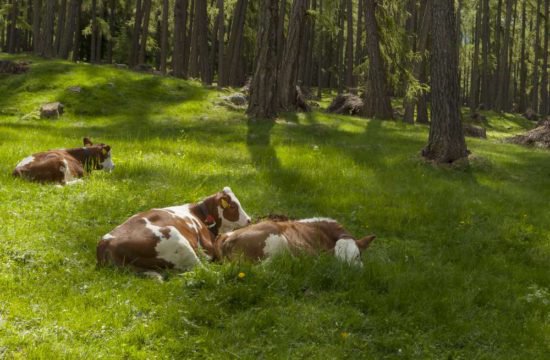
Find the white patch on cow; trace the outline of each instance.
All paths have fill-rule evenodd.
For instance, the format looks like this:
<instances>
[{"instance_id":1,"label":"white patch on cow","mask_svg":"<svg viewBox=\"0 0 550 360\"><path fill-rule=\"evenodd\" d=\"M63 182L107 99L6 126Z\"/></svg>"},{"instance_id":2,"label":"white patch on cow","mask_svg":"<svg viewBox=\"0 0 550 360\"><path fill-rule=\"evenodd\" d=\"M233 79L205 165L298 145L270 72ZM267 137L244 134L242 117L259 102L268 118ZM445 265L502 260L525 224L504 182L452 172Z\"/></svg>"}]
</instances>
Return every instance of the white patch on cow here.
<instances>
[{"instance_id":1,"label":"white patch on cow","mask_svg":"<svg viewBox=\"0 0 550 360\"><path fill-rule=\"evenodd\" d=\"M35 159L33 155L29 156L20 161L16 166L17 167L23 167L28 164L32 163Z\"/></svg>"},{"instance_id":2,"label":"white patch on cow","mask_svg":"<svg viewBox=\"0 0 550 360\"><path fill-rule=\"evenodd\" d=\"M265 245L263 249L263 252L266 257L271 257L279 254L284 252L288 250L288 240L284 235L280 234L270 234L265 241Z\"/></svg>"},{"instance_id":3,"label":"white patch on cow","mask_svg":"<svg viewBox=\"0 0 550 360\"><path fill-rule=\"evenodd\" d=\"M234 222L230 221L223 217L223 208L218 205L218 215L221 220L221 224L219 230L220 233L225 233L239 227L242 227L250 223L251 219L246 212L245 212L238 199L232 191L230 187L225 187L222 191L230 197L231 201L235 203L238 207L239 211L239 216L238 220Z\"/></svg>"},{"instance_id":4,"label":"white patch on cow","mask_svg":"<svg viewBox=\"0 0 550 360\"><path fill-rule=\"evenodd\" d=\"M322 217L314 217L316 218L311 218L298 220L298 222L305 223L322 222L326 222L333 223L338 222L335 220L330 218Z\"/></svg>"},{"instance_id":5,"label":"white patch on cow","mask_svg":"<svg viewBox=\"0 0 550 360\"><path fill-rule=\"evenodd\" d=\"M153 224L144 216L145 226L154 233L153 234L159 238L159 242L156 246L157 257L173 264L175 268L182 270L186 270L200 263L200 261L189 242L175 227L171 226L165 227L170 230L168 238L159 230L162 228Z\"/></svg>"},{"instance_id":6,"label":"white patch on cow","mask_svg":"<svg viewBox=\"0 0 550 360\"><path fill-rule=\"evenodd\" d=\"M102 238L102 240L108 241L114 239L115 237L109 233L105 235Z\"/></svg>"},{"instance_id":7,"label":"white patch on cow","mask_svg":"<svg viewBox=\"0 0 550 360\"><path fill-rule=\"evenodd\" d=\"M187 225L198 234L203 226L201 221L191 212L188 205L181 205L183 206L166 207L168 208L157 209L155 210L159 210L167 212L173 216L173 217L177 217L184 220Z\"/></svg>"},{"instance_id":8,"label":"white patch on cow","mask_svg":"<svg viewBox=\"0 0 550 360\"><path fill-rule=\"evenodd\" d=\"M361 261L360 255L360 251L357 245L355 240L350 238L342 238L337 241L334 249L335 255L338 259L346 262L351 265L358 266L362 267L363 265Z\"/></svg>"},{"instance_id":9,"label":"white patch on cow","mask_svg":"<svg viewBox=\"0 0 550 360\"><path fill-rule=\"evenodd\" d=\"M60 169L61 172L64 173L64 183L67 184L68 184L74 180L75 180L73 175L70 170L68 163L65 158L62 161L64 165L61 166Z\"/></svg>"},{"instance_id":10,"label":"white patch on cow","mask_svg":"<svg viewBox=\"0 0 550 360\"><path fill-rule=\"evenodd\" d=\"M106 158L101 164L104 170L105 170L109 172L113 170L115 166L112 160L111 153L111 151L109 151Z\"/></svg>"}]
</instances>

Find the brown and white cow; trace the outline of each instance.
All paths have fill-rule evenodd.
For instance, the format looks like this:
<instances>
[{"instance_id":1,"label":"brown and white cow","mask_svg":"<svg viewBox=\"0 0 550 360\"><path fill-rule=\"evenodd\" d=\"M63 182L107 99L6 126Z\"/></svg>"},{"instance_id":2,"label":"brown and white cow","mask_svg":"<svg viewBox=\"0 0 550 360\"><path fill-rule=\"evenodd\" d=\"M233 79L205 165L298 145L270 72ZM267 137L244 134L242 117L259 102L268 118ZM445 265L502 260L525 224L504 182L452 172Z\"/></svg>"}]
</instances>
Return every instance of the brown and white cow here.
<instances>
[{"instance_id":1,"label":"brown and white cow","mask_svg":"<svg viewBox=\"0 0 550 360\"><path fill-rule=\"evenodd\" d=\"M109 145L99 144L94 145L87 137L83 139L84 146L78 148L53 150L37 153L27 157L18 163L13 172L13 176L39 182L52 182L65 185L73 182L84 176L85 173L102 169L109 171L113 170L114 166L111 155L111 148Z\"/></svg>"},{"instance_id":2,"label":"brown and white cow","mask_svg":"<svg viewBox=\"0 0 550 360\"><path fill-rule=\"evenodd\" d=\"M250 223L250 218L245 212L237 198L229 187L225 187L222 191L208 197L198 203L193 203L184 205L151 210L136 214L107 234L100 240L97 246L97 259L98 265L107 265L111 264L122 267L128 267L139 272L172 268L180 270L187 270L200 263L199 255L201 251L207 258L212 258L214 254L214 240L218 234L227 232Z\"/></svg>"},{"instance_id":3,"label":"brown and white cow","mask_svg":"<svg viewBox=\"0 0 550 360\"><path fill-rule=\"evenodd\" d=\"M283 252L298 253L302 252L314 254L321 252L333 252L336 257L351 264L362 266L360 255L375 238L373 234L357 240L335 220L327 218L313 218L293 221L265 221L219 236L216 242L217 257L231 259L242 256L254 261L267 259Z\"/></svg>"}]
</instances>

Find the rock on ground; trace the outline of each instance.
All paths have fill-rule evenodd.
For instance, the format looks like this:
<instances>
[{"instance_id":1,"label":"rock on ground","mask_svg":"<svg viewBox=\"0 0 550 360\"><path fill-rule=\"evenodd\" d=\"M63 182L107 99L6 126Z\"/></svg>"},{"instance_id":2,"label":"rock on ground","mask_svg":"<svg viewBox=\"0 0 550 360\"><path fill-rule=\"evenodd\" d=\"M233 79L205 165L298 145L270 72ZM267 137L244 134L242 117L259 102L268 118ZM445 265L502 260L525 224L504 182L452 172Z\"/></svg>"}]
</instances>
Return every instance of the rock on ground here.
<instances>
[{"instance_id":1,"label":"rock on ground","mask_svg":"<svg viewBox=\"0 0 550 360\"><path fill-rule=\"evenodd\" d=\"M52 102L54 103L49 103L45 104L40 107L40 117L43 118L52 118L54 117L59 118L63 113L64 109L64 105L59 102Z\"/></svg>"},{"instance_id":2,"label":"rock on ground","mask_svg":"<svg viewBox=\"0 0 550 360\"><path fill-rule=\"evenodd\" d=\"M356 115L360 114L363 108L364 104L362 99L358 95L348 94L341 94L336 97L328 107L327 112L331 113L347 115Z\"/></svg>"}]
</instances>

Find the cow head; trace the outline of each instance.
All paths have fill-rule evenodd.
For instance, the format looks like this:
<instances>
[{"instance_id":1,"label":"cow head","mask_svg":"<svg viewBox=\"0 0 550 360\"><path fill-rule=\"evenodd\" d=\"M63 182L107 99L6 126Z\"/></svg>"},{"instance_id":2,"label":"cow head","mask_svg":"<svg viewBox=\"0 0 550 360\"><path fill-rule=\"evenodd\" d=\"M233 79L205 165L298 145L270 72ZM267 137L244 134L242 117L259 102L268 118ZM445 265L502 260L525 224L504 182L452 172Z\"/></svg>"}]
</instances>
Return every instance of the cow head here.
<instances>
[{"instance_id":1,"label":"cow head","mask_svg":"<svg viewBox=\"0 0 550 360\"><path fill-rule=\"evenodd\" d=\"M376 237L375 235L370 235L362 238L358 240L351 238L342 238L337 241L334 249L336 258L343 260L351 265L362 267L361 254L370 244Z\"/></svg>"},{"instance_id":2,"label":"cow head","mask_svg":"<svg viewBox=\"0 0 550 360\"><path fill-rule=\"evenodd\" d=\"M109 172L113 170L115 166L112 160L111 151L111 146L102 143L100 144L93 144L90 139L86 137L87 138L83 138L84 148L89 155L85 161L92 170L105 170Z\"/></svg>"},{"instance_id":3,"label":"cow head","mask_svg":"<svg viewBox=\"0 0 550 360\"><path fill-rule=\"evenodd\" d=\"M238 199L229 187L226 187L216 195L217 214L221 222L219 226L219 232L222 233L250 224L251 220L242 207Z\"/></svg>"}]
</instances>

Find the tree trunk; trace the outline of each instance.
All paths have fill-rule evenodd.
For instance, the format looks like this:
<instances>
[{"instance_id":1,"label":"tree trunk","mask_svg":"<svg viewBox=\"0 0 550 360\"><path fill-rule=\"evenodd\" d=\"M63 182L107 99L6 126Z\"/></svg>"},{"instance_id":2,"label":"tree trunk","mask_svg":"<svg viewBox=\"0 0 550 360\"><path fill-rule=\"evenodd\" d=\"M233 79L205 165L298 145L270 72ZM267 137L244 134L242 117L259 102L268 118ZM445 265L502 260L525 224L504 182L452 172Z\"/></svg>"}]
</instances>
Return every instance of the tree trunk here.
<instances>
[{"instance_id":1,"label":"tree trunk","mask_svg":"<svg viewBox=\"0 0 550 360\"><path fill-rule=\"evenodd\" d=\"M498 81L499 85L497 89L496 105L495 107L497 111L504 111L509 109L508 98L509 88L509 84L507 80L509 47L510 41L510 30L513 8L513 0L506 0L506 17L504 31L504 39L500 53Z\"/></svg>"},{"instance_id":2,"label":"tree trunk","mask_svg":"<svg viewBox=\"0 0 550 360\"><path fill-rule=\"evenodd\" d=\"M257 37L255 69L250 88L250 99L247 114L251 117L257 119L271 119L275 117L278 111L277 104L277 37L279 0L262 0L261 8L259 16L259 29Z\"/></svg>"},{"instance_id":3,"label":"tree trunk","mask_svg":"<svg viewBox=\"0 0 550 360\"><path fill-rule=\"evenodd\" d=\"M34 55L40 55L42 52L42 44L43 42L41 37L40 28L40 24L42 8L42 0L33 0L33 18L32 29L33 37L32 35L33 41L33 51Z\"/></svg>"},{"instance_id":4,"label":"tree trunk","mask_svg":"<svg viewBox=\"0 0 550 360\"><path fill-rule=\"evenodd\" d=\"M378 24L376 18L376 13L377 3L373 0L366 0L366 16L365 20L367 35L367 42L366 47L369 60L369 68L367 86L365 94L363 115L367 117L375 117L381 119L389 119L393 118L393 112L388 91L385 66L383 60L380 49L380 38Z\"/></svg>"},{"instance_id":5,"label":"tree trunk","mask_svg":"<svg viewBox=\"0 0 550 360\"><path fill-rule=\"evenodd\" d=\"M60 46L61 48L61 42L65 28L65 23L67 8L67 0L62 0L61 3L60 7L58 9L58 15L59 13L57 24L54 48L56 54L59 58Z\"/></svg>"},{"instance_id":6,"label":"tree trunk","mask_svg":"<svg viewBox=\"0 0 550 360\"><path fill-rule=\"evenodd\" d=\"M544 40L543 61L542 71L541 86L541 105L539 113L543 116L550 115L550 106L549 91L548 87L549 83L549 54L548 56L549 48L550 22L550 12L549 10L550 0L545 0L545 8L544 12L545 24L545 33Z\"/></svg>"},{"instance_id":7,"label":"tree trunk","mask_svg":"<svg viewBox=\"0 0 550 360\"><path fill-rule=\"evenodd\" d=\"M483 105L483 108L488 108L491 101L490 96L490 68L489 64L490 42L490 15L489 0L482 0L483 23L482 36L482 76L481 97Z\"/></svg>"},{"instance_id":8,"label":"tree trunk","mask_svg":"<svg viewBox=\"0 0 550 360\"><path fill-rule=\"evenodd\" d=\"M80 0L71 0L69 4L67 20L65 24L65 29L61 41L59 53L59 57L64 59L68 59L69 53L72 47L76 29L76 25L77 19L80 9Z\"/></svg>"},{"instance_id":9,"label":"tree trunk","mask_svg":"<svg viewBox=\"0 0 550 360\"><path fill-rule=\"evenodd\" d=\"M218 40L217 38L218 44L218 86L221 87L221 79L225 79L225 75L224 70L225 70L224 61L224 55L225 51L224 47L225 31L225 21L224 4L224 0L218 0L217 7L218 5Z\"/></svg>"},{"instance_id":10,"label":"tree trunk","mask_svg":"<svg viewBox=\"0 0 550 360\"><path fill-rule=\"evenodd\" d=\"M151 8L151 0L144 0L143 7L143 25L141 29L141 38L139 50L138 60L138 64L144 64L146 61L146 49L149 31L149 27Z\"/></svg>"},{"instance_id":11,"label":"tree trunk","mask_svg":"<svg viewBox=\"0 0 550 360\"><path fill-rule=\"evenodd\" d=\"M286 111L291 111L296 109L297 103L297 92L296 94L298 60L303 41L303 36L305 25L305 19L307 8L307 0L294 0L293 3L289 21L289 27L281 64L278 76L278 99L281 110Z\"/></svg>"},{"instance_id":12,"label":"tree trunk","mask_svg":"<svg viewBox=\"0 0 550 360\"><path fill-rule=\"evenodd\" d=\"M113 51L115 34L116 28L116 24L115 17L117 16L116 11L116 0L110 0L109 21L109 26L110 38L108 42L107 49L106 61L110 64L113 63Z\"/></svg>"},{"instance_id":13,"label":"tree trunk","mask_svg":"<svg viewBox=\"0 0 550 360\"><path fill-rule=\"evenodd\" d=\"M432 106L430 131L428 144L422 151L423 156L438 163L451 163L468 155L460 117L458 69L456 25L453 0L437 0L432 4L432 33L433 41L431 69L431 79L432 87L431 92Z\"/></svg>"},{"instance_id":14,"label":"tree trunk","mask_svg":"<svg viewBox=\"0 0 550 360\"><path fill-rule=\"evenodd\" d=\"M354 67L353 40L353 4L352 0L347 0L347 22L346 57L346 85L349 91L355 87L355 82L353 72Z\"/></svg>"},{"instance_id":15,"label":"tree trunk","mask_svg":"<svg viewBox=\"0 0 550 360\"><path fill-rule=\"evenodd\" d=\"M187 72L184 66L184 59L186 35L186 30L188 14L187 12L188 6L188 0L176 0L174 10L174 42L172 64L175 77L185 77Z\"/></svg>"},{"instance_id":16,"label":"tree trunk","mask_svg":"<svg viewBox=\"0 0 550 360\"><path fill-rule=\"evenodd\" d=\"M534 56L533 71L531 99L531 108L537 113L539 109L539 87L540 47L540 36L541 16L540 16L542 0L537 0L536 17L535 39L533 44L534 50Z\"/></svg>"},{"instance_id":17,"label":"tree trunk","mask_svg":"<svg viewBox=\"0 0 550 360\"><path fill-rule=\"evenodd\" d=\"M80 26L81 24L81 8L82 0L78 0L77 13L75 21L75 25L74 40L73 49L72 60L76 62L76 61L80 59L81 34Z\"/></svg>"},{"instance_id":18,"label":"tree trunk","mask_svg":"<svg viewBox=\"0 0 550 360\"><path fill-rule=\"evenodd\" d=\"M521 37L520 64L520 75L519 96L518 107L517 112L523 113L526 109L527 103L526 99L527 87L527 70L526 47L526 31L527 23L526 18L527 14L526 9L526 1L524 0L522 7L522 14Z\"/></svg>"},{"instance_id":19,"label":"tree trunk","mask_svg":"<svg viewBox=\"0 0 550 360\"><path fill-rule=\"evenodd\" d=\"M139 40L141 29L141 25L143 13L141 0L137 0L136 5L134 24L132 34L130 51L129 56L128 63L130 67L134 67L138 62Z\"/></svg>"},{"instance_id":20,"label":"tree trunk","mask_svg":"<svg viewBox=\"0 0 550 360\"><path fill-rule=\"evenodd\" d=\"M168 24L169 0L163 0L162 21L161 49L160 62L160 71L164 74L166 74L166 64L168 49Z\"/></svg>"},{"instance_id":21,"label":"tree trunk","mask_svg":"<svg viewBox=\"0 0 550 360\"><path fill-rule=\"evenodd\" d=\"M44 33L43 50L42 54L47 58L51 58L54 54L53 47L53 38L55 15L55 0L46 0L46 5L44 13L44 20L43 35Z\"/></svg>"},{"instance_id":22,"label":"tree trunk","mask_svg":"<svg viewBox=\"0 0 550 360\"><path fill-rule=\"evenodd\" d=\"M344 52L344 35L345 13L345 0L341 0L340 3L338 13L338 33L336 53L337 85L338 83L338 94L342 94L343 92L345 80L345 75Z\"/></svg>"},{"instance_id":23,"label":"tree trunk","mask_svg":"<svg viewBox=\"0 0 550 360\"><path fill-rule=\"evenodd\" d=\"M357 27L356 39L355 52L355 64L356 66L360 65L363 61L363 38L364 26L363 22L364 14L364 0L358 0L358 4ZM411 3L416 0L410 0Z\"/></svg>"},{"instance_id":24,"label":"tree trunk","mask_svg":"<svg viewBox=\"0 0 550 360\"><path fill-rule=\"evenodd\" d=\"M242 47L245 21L248 4L248 0L238 0L235 6L231 28L227 54L225 58L226 69L224 73L228 80L223 82L224 85L234 86L238 86L242 85L242 79L239 75L239 70L242 66Z\"/></svg>"},{"instance_id":25,"label":"tree trunk","mask_svg":"<svg viewBox=\"0 0 550 360\"><path fill-rule=\"evenodd\" d=\"M470 111L472 114L476 112L478 108L479 104L479 88L480 84L479 67L479 51L480 47L481 27L481 2L478 2L476 13L474 33L474 51L472 61L472 66L470 88L470 98L469 103Z\"/></svg>"},{"instance_id":26,"label":"tree trunk","mask_svg":"<svg viewBox=\"0 0 550 360\"><path fill-rule=\"evenodd\" d=\"M13 0L11 10L9 15L8 32L8 53L16 53L17 31L17 26L19 7L19 0Z\"/></svg>"}]
</instances>

